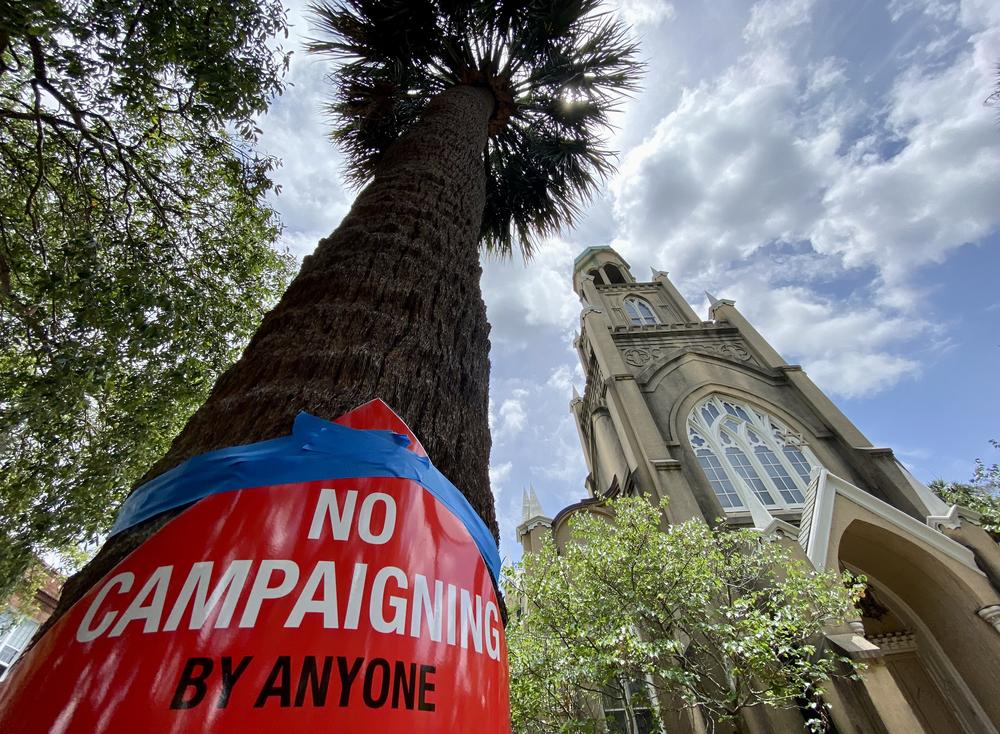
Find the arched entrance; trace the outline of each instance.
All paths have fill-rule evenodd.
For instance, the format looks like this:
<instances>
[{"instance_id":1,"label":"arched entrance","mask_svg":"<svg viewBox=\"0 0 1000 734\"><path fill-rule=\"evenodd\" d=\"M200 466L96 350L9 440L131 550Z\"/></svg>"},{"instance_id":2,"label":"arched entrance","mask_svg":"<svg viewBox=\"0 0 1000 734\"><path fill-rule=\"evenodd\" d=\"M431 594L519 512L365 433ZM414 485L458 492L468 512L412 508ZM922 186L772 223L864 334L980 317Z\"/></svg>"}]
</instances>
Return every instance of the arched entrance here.
<instances>
[{"instance_id":1,"label":"arched entrance","mask_svg":"<svg viewBox=\"0 0 1000 734\"><path fill-rule=\"evenodd\" d=\"M862 611L866 637L882 649L887 667L927 732L996 732L1000 714L1000 635L975 616L984 595L992 592L984 576L926 548L874 518L867 519L850 519L839 538L837 553L840 565L867 575L872 591Z\"/></svg>"}]
</instances>

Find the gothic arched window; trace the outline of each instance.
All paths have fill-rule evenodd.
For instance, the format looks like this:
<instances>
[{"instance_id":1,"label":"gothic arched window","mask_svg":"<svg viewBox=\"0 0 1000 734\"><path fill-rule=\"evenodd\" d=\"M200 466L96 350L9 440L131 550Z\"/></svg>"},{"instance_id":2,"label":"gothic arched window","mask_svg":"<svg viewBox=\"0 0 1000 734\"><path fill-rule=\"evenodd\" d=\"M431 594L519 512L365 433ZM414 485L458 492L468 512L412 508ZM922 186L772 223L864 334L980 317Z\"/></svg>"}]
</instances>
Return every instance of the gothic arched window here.
<instances>
[{"instance_id":1,"label":"gothic arched window","mask_svg":"<svg viewBox=\"0 0 1000 734\"><path fill-rule=\"evenodd\" d=\"M588 273L594 280L595 284L600 285L605 285L605 282L600 270L598 269L591 269Z\"/></svg>"},{"instance_id":2,"label":"gothic arched window","mask_svg":"<svg viewBox=\"0 0 1000 734\"><path fill-rule=\"evenodd\" d=\"M655 325L660 323L651 306L646 300L636 296L630 296L625 298L623 303L626 312L632 325L636 326L651 325Z\"/></svg>"},{"instance_id":3,"label":"gothic arched window","mask_svg":"<svg viewBox=\"0 0 1000 734\"><path fill-rule=\"evenodd\" d=\"M804 502L804 494L813 468L819 465L800 437L770 415L754 407L726 397L712 395L696 405L688 419L688 437L697 459L720 503L724 509L745 509L747 493L752 491L765 506L778 509L798 507Z\"/></svg>"}]
</instances>

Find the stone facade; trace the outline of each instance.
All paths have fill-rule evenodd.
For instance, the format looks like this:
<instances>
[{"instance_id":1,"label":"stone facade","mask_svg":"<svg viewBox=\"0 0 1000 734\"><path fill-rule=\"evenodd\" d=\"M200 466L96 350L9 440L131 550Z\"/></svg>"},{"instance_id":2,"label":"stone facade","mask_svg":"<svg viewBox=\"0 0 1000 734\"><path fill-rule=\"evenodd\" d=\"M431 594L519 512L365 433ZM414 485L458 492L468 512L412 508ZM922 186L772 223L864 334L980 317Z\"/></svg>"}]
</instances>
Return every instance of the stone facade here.
<instances>
[{"instance_id":1,"label":"stone facade","mask_svg":"<svg viewBox=\"0 0 1000 734\"><path fill-rule=\"evenodd\" d=\"M753 528L779 537L818 568L847 568L868 576L871 591L857 621L827 634L827 643L868 665L860 681L839 681L828 693L837 730L845 734L943 732L998 733L1000 719L1000 548L978 525L975 512L945 504L900 465L890 448L875 447L796 365L787 364L738 311L733 301L712 298L708 321L700 319L663 272L653 271L651 281L636 282L627 263L611 248L590 248L576 259L573 286L583 303L577 348L586 376L586 388L571 403L589 473L586 483L589 497L547 519L531 492L518 534L526 553L536 548L546 533L565 544L568 520L578 512L604 512L603 501L621 494L641 494L655 501L668 496L667 523L697 518ZM755 733L801 731L801 723L789 720L789 712L758 711L746 716L746 729ZM705 731L705 724L696 716L668 722L668 733Z\"/></svg>"}]
</instances>

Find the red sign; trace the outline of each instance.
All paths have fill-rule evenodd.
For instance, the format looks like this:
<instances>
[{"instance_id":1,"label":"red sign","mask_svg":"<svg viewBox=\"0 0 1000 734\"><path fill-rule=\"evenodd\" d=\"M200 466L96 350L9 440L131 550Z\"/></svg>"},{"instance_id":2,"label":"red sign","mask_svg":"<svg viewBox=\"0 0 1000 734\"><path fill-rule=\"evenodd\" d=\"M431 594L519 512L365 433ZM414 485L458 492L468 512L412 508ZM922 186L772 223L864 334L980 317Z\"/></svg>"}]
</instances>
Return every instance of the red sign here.
<instances>
[{"instance_id":1,"label":"red sign","mask_svg":"<svg viewBox=\"0 0 1000 734\"><path fill-rule=\"evenodd\" d=\"M465 526L424 487L406 478L361 478L279 485L209 495L184 511L118 565L49 630L17 666L0 696L0 732L92 732L384 732L509 734L506 644L493 584L482 557Z\"/></svg>"}]
</instances>

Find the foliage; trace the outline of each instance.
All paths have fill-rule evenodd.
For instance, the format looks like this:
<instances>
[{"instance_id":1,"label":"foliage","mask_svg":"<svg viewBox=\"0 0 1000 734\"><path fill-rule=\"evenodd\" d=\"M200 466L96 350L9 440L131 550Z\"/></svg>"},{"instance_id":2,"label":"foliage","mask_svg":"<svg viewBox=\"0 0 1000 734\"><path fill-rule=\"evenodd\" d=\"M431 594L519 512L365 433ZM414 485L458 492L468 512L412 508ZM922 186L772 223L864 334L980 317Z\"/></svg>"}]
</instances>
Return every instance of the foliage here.
<instances>
[{"instance_id":1,"label":"foliage","mask_svg":"<svg viewBox=\"0 0 1000 734\"><path fill-rule=\"evenodd\" d=\"M515 615L507 631L510 654L512 716L516 733L594 731L586 702L617 681L647 678L654 690L666 693L681 706L699 706L714 721L735 720L741 709L762 704L787 707L802 705L804 697L817 711L814 726L821 720L820 685L842 665L852 671L850 662L815 644L825 626L856 616L855 603L863 593L863 583L847 574L820 573L795 558L781 541L768 541L752 530L713 530L702 522L690 521L660 529L661 512L642 498L624 498L610 503L615 522L596 514L582 514L572 523L572 541L559 553L550 541L506 574L508 600L523 599L522 613Z\"/></svg>"},{"instance_id":2,"label":"foliage","mask_svg":"<svg viewBox=\"0 0 1000 734\"><path fill-rule=\"evenodd\" d=\"M982 528L1000 544L1000 464L996 463L988 464L977 457L973 475L968 483L954 482L946 482L941 479L931 482L929 486L941 499L950 504L957 504L979 513ZM1000 442L991 439L990 444L996 449L1000 449Z\"/></svg>"},{"instance_id":3,"label":"foliage","mask_svg":"<svg viewBox=\"0 0 1000 734\"><path fill-rule=\"evenodd\" d=\"M319 29L327 38L311 42L311 51L331 55L342 62L331 75L338 95L330 108L334 125L333 138L346 150L351 178L360 185L370 178L387 147L414 123L429 100L436 94L459 83L489 86L497 100L485 162L487 177L487 203L480 236L487 250L506 256L517 246L527 258L532 252L532 236L550 234L577 218L581 199L591 195L612 168L609 151L602 146L600 132L608 126L608 114L625 93L633 89L640 66L636 60L637 49L620 22L602 10L599 0L491 0L342 0L312 5Z\"/></svg>"},{"instance_id":4,"label":"foliage","mask_svg":"<svg viewBox=\"0 0 1000 734\"><path fill-rule=\"evenodd\" d=\"M0 597L13 588L43 553L71 559L109 525L109 513L203 399L216 377L234 358L288 278L288 259L271 248L278 230L275 215L265 202L274 160L254 154L254 118L278 91L285 58L268 44L285 25L284 11L275 0L235 0L222 4L195 0L26 0L0 10Z\"/></svg>"}]
</instances>

